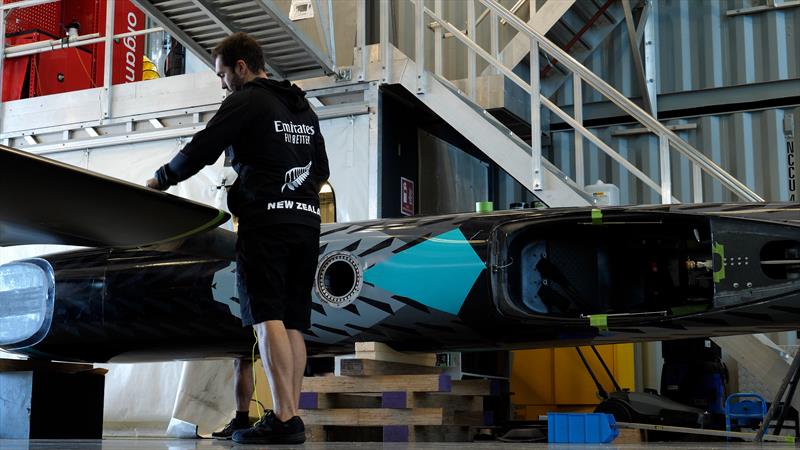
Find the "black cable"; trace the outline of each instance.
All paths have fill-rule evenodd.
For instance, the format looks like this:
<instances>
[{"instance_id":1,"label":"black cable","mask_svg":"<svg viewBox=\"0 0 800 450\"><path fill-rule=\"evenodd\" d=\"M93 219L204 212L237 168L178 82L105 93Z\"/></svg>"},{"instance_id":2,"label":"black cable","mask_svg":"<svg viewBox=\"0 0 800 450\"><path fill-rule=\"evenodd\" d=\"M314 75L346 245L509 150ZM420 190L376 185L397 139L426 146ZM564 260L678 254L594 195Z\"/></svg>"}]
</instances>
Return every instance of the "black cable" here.
<instances>
[{"instance_id":1,"label":"black cable","mask_svg":"<svg viewBox=\"0 0 800 450\"><path fill-rule=\"evenodd\" d=\"M614 387L618 391L622 391L621 387L619 386L612 373L599 353L594 345L590 346L593 351L608 375Z\"/></svg>"},{"instance_id":2,"label":"black cable","mask_svg":"<svg viewBox=\"0 0 800 450\"><path fill-rule=\"evenodd\" d=\"M609 394L605 390L595 375L579 347L575 347L576 350L584 365L589 373L595 384L598 390L598 393L602 399L609 399Z\"/></svg>"}]
</instances>

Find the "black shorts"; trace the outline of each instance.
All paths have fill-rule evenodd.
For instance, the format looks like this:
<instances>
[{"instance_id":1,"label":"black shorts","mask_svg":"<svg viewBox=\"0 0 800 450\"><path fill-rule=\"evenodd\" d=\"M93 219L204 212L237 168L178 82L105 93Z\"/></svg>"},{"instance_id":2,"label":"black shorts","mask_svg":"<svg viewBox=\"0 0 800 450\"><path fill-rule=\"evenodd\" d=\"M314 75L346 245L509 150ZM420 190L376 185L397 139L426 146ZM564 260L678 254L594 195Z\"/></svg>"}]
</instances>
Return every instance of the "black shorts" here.
<instances>
[{"instance_id":1,"label":"black shorts","mask_svg":"<svg viewBox=\"0 0 800 450\"><path fill-rule=\"evenodd\" d=\"M310 328L311 302L311 292L319 255L319 228L295 224L279 224L239 232L237 239L237 284L243 326L249 326L271 320L282 320L287 329L305 330Z\"/></svg>"}]
</instances>

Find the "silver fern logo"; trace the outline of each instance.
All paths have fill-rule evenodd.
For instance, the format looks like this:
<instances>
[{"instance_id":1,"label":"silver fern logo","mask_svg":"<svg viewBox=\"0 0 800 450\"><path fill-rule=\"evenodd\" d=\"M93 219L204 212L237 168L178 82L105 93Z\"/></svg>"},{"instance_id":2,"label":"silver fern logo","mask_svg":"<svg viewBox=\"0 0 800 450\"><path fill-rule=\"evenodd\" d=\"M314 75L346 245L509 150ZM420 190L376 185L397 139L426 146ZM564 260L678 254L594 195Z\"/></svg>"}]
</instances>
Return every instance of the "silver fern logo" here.
<instances>
[{"instance_id":1,"label":"silver fern logo","mask_svg":"<svg viewBox=\"0 0 800 450\"><path fill-rule=\"evenodd\" d=\"M307 179L310 174L310 169L313 162L309 162L306 166L293 168L286 172L285 177L285 183L282 188L280 192L284 192L286 188L293 191L302 185L303 182Z\"/></svg>"}]
</instances>

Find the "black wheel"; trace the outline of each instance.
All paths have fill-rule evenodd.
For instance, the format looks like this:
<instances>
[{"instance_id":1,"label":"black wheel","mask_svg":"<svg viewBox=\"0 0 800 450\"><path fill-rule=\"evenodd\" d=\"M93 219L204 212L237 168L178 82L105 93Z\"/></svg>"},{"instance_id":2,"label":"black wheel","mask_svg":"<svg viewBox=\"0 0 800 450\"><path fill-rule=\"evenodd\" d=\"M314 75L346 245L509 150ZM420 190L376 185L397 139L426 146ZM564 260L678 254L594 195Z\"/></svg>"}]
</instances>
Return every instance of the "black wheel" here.
<instances>
[{"instance_id":1,"label":"black wheel","mask_svg":"<svg viewBox=\"0 0 800 450\"><path fill-rule=\"evenodd\" d=\"M594 412L612 414L617 422L632 422L633 413L628 405L618 400L612 399L604 401L597 406Z\"/></svg>"}]
</instances>

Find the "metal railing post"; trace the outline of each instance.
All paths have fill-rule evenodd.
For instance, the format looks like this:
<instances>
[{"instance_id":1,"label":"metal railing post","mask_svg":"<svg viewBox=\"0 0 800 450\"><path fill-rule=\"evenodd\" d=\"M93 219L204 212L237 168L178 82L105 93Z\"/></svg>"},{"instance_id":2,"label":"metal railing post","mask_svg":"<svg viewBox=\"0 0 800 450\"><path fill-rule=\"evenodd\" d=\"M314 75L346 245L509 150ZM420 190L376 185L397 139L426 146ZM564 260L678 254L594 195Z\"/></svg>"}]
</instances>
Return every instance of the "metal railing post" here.
<instances>
[{"instance_id":1,"label":"metal railing post","mask_svg":"<svg viewBox=\"0 0 800 450\"><path fill-rule=\"evenodd\" d=\"M102 119L108 119L112 117L112 80L113 58L115 7L115 1L106 1L106 8L105 52L104 57L104 81L102 95Z\"/></svg>"},{"instance_id":2,"label":"metal railing post","mask_svg":"<svg viewBox=\"0 0 800 450\"><path fill-rule=\"evenodd\" d=\"M537 40L531 37L530 68L530 85L531 89L530 93L531 121L531 158L533 190L542 190L542 182L541 141L541 101L539 71L538 46ZM493 23L496 23L496 16L493 16Z\"/></svg>"},{"instance_id":3,"label":"metal railing post","mask_svg":"<svg viewBox=\"0 0 800 450\"><path fill-rule=\"evenodd\" d=\"M367 79L368 75L368 71L369 57L366 46L366 0L357 0L356 7L356 28L356 44L360 59L360 72L358 76L358 81L363 81Z\"/></svg>"},{"instance_id":4,"label":"metal railing post","mask_svg":"<svg viewBox=\"0 0 800 450\"><path fill-rule=\"evenodd\" d=\"M415 5L415 63L417 75L416 79L417 89L417 94L423 94L425 91L425 42L424 40L426 24L425 23L424 0L416 0Z\"/></svg>"},{"instance_id":5,"label":"metal railing post","mask_svg":"<svg viewBox=\"0 0 800 450\"><path fill-rule=\"evenodd\" d=\"M659 158L661 193L661 200L662 204L672 204L672 199L671 166L669 143L669 136L665 134L661 134L659 137Z\"/></svg>"},{"instance_id":6,"label":"metal railing post","mask_svg":"<svg viewBox=\"0 0 800 450\"><path fill-rule=\"evenodd\" d=\"M656 17L655 10L657 7L655 0L648 0L651 6L647 8L646 15L639 20L646 20L644 27L644 59L645 81L647 89L647 94L652 110L653 117L658 117L656 76L658 60L657 47L655 44L655 29L654 18Z\"/></svg>"},{"instance_id":7,"label":"metal railing post","mask_svg":"<svg viewBox=\"0 0 800 450\"><path fill-rule=\"evenodd\" d=\"M497 58L499 51L499 29L498 18L497 14L494 10L490 10L490 51L493 58ZM499 73L495 68L495 73Z\"/></svg>"},{"instance_id":8,"label":"metal railing post","mask_svg":"<svg viewBox=\"0 0 800 450\"><path fill-rule=\"evenodd\" d=\"M585 187L584 155L583 136L576 130L574 134L574 144L575 180L576 184L581 188ZM577 123L583 126L583 114L582 85L581 78L577 73L573 73L573 94L574 118Z\"/></svg>"},{"instance_id":9,"label":"metal railing post","mask_svg":"<svg viewBox=\"0 0 800 450\"><path fill-rule=\"evenodd\" d=\"M693 203L702 203L703 201L702 169L696 164L692 162L692 181Z\"/></svg>"},{"instance_id":10,"label":"metal railing post","mask_svg":"<svg viewBox=\"0 0 800 450\"><path fill-rule=\"evenodd\" d=\"M329 41L328 45L330 50L330 57L335 69L338 66L337 62L336 49L335 30L334 26L333 7L333 0L328 0L327 8L328 14Z\"/></svg>"},{"instance_id":11,"label":"metal railing post","mask_svg":"<svg viewBox=\"0 0 800 450\"><path fill-rule=\"evenodd\" d=\"M389 0L381 0L380 5L380 38L382 69L382 83L390 83L392 67L392 52L390 42L390 35L389 30L391 13Z\"/></svg>"},{"instance_id":12,"label":"metal railing post","mask_svg":"<svg viewBox=\"0 0 800 450\"><path fill-rule=\"evenodd\" d=\"M441 78L443 70L443 53L442 49L443 41L443 36L442 27L436 27L434 31L434 73ZM442 0L434 0L434 10L436 14L441 17L443 15L442 8Z\"/></svg>"},{"instance_id":13,"label":"metal railing post","mask_svg":"<svg viewBox=\"0 0 800 450\"><path fill-rule=\"evenodd\" d=\"M477 60L475 51L469 47L467 60L468 68L468 93L469 97L472 101L476 101L477 91ZM475 42L476 34L475 0L467 0L467 31L469 39Z\"/></svg>"}]
</instances>

